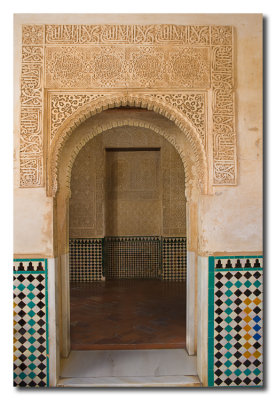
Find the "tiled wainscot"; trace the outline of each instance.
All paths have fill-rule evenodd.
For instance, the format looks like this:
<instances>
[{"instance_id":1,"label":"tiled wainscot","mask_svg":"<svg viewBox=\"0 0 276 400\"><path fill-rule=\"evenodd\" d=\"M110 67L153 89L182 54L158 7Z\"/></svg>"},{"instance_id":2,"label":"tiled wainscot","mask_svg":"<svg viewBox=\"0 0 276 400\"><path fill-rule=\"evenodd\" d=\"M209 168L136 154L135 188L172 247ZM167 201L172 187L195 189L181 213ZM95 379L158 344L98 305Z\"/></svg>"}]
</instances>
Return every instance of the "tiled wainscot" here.
<instances>
[{"instance_id":1,"label":"tiled wainscot","mask_svg":"<svg viewBox=\"0 0 276 400\"><path fill-rule=\"evenodd\" d=\"M14 386L28 387L42 387L49 386L48 367L48 302L47 279L47 259L15 259L13 265L13 275L14 287L13 291L14 299Z\"/></svg>"},{"instance_id":2,"label":"tiled wainscot","mask_svg":"<svg viewBox=\"0 0 276 400\"><path fill-rule=\"evenodd\" d=\"M208 386L263 386L263 380L263 305L263 256L257 255L255 256L209 257L209 281L208 344Z\"/></svg>"},{"instance_id":3,"label":"tiled wainscot","mask_svg":"<svg viewBox=\"0 0 276 400\"><path fill-rule=\"evenodd\" d=\"M105 279L131 279L138 278L142 279L147 278L152 279L154 278L173 281L186 281L186 265L187 261L186 246L186 237L131 236L121 237L89 238L71 238L69 242L70 248L70 282L84 282L99 281Z\"/></svg>"}]
</instances>

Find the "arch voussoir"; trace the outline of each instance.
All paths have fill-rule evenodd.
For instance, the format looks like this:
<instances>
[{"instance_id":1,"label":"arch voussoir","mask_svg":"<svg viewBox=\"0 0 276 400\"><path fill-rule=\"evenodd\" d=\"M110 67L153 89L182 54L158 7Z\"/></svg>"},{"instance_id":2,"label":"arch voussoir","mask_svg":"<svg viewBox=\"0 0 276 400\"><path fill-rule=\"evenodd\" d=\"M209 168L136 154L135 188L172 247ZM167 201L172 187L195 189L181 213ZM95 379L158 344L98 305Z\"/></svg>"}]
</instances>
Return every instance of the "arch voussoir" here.
<instances>
[{"instance_id":1,"label":"arch voussoir","mask_svg":"<svg viewBox=\"0 0 276 400\"><path fill-rule=\"evenodd\" d=\"M200 189L203 193L207 190L207 161L204 146L197 132L192 125L179 110L159 99L153 99L148 95L133 95L107 96L91 101L78 109L63 122L57 131L50 147L48 165L48 180L47 191L49 196L54 196L58 188L58 167L60 155L68 137L73 133L73 131L89 118L101 113L105 110L125 106L133 106L153 111L157 114L161 115L173 123L178 127L193 150L197 172ZM183 153L181 148L170 134L165 132L154 126L150 127L145 123L144 127L148 127L165 137L171 142L181 156L185 168L185 157L188 155ZM117 126L122 126L120 121L116 121L105 125L103 124L93 131L93 134L90 139L97 134ZM131 119L123 122L125 125L138 123ZM189 169L186 165L185 171L188 178L189 174ZM142 126L140 121L137 126Z\"/></svg>"}]
</instances>

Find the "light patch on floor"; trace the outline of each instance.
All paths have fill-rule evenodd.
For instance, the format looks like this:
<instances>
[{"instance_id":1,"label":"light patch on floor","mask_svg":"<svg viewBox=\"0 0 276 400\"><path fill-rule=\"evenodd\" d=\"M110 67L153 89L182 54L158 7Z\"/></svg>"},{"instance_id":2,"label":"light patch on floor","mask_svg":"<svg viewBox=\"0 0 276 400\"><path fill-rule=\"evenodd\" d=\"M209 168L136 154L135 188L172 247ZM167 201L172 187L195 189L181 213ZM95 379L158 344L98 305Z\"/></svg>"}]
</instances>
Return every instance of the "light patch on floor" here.
<instances>
[{"instance_id":1,"label":"light patch on floor","mask_svg":"<svg viewBox=\"0 0 276 400\"><path fill-rule=\"evenodd\" d=\"M72 351L67 359L62 359L61 364L61 378L59 382L59 386L161 386L201 386L196 371L196 357L188 355L185 349L156 349L152 350L106 350L84 351Z\"/></svg>"}]
</instances>

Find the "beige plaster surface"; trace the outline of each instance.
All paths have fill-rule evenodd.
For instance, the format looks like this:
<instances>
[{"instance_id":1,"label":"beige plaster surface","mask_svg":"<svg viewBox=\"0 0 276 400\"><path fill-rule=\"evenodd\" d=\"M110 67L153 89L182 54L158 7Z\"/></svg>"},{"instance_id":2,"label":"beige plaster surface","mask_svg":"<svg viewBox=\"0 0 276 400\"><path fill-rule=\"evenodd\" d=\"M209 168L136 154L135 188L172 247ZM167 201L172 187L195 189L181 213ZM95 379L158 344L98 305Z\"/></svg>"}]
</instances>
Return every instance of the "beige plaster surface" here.
<instances>
[{"instance_id":1,"label":"beige plaster surface","mask_svg":"<svg viewBox=\"0 0 276 400\"><path fill-rule=\"evenodd\" d=\"M15 189L14 196L14 253L24 255L32 254L33 255L40 254L44 257L51 257L53 253L53 199L45 196L45 188L25 189Z\"/></svg>"},{"instance_id":2,"label":"beige plaster surface","mask_svg":"<svg viewBox=\"0 0 276 400\"><path fill-rule=\"evenodd\" d=\"M231 187L213 187L213 195L202 196L199 202L199 250L201 254L220 252L261 251L262 247L262 71L262 14L198 14L194 15L176 14L132 15L126 14L71 15L47 14L22 14L15 16L15 66L20 60L21 23L106 23L144 24L151 23L196 24L207 24L234 25L236 47L235 56L236 113L238 170L238 185ZM49 254L53 253L52 236L52 229L46 220L51 213L52 201L46 197L44 190L38 188L24 189L15 190L15 235L14 250L16 254ZM18 113L20 97L19 89L20 69L15 67L15 125L15 186L18 187L18 152L19 118ZM38 217L34 219L29 216L34 214L34 209Z\"/></svg>"}]
</instances>

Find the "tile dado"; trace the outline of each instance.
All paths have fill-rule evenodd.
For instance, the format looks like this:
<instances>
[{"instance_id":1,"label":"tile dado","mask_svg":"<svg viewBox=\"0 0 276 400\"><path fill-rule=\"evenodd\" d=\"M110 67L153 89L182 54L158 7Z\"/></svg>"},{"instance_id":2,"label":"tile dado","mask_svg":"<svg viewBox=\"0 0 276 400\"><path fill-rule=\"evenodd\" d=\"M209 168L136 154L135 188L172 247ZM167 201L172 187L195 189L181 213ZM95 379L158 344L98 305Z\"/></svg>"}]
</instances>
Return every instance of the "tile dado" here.
<instances>
[{"instance_id":1,"label":"tile dado","mask_svg":"<svg viewBox=\"0 0 276 400\"><path fill-rule=\"evenodd\" d=\"M13 286L14 306L14 386L29 387L42 387L49 386L48 361L48 300L47 277L47 259L14 259L13 275L14 287Z\"/></svg>"},{"instance_id":2,"label":"tile dado","mask_svg":"<svg viewBox=\"0 0 276 400\"><path fill-rule=\"evenodd\" d=\"M70 254L69 258L70 272L70 281L77 282L88 282L93 281L102 280L103 276L103 238L88 238L86 239L69 239L69 248Z\"/></svg>"},{"instance_id":3,"label":"tile dado","mask_svg":"<svg viewBox=\"0 0 276 400\"><path fill-rule=\"evenodd\" d=\"M162 279L166 280L179 281L185 281L187 272L187 258L186 241L186 237L170 237L162 238Z\"/></svg>"},{"instance_id":4,"label":"tile dado","mask_svg":"<svg viewBox=\"0 0 276 400\"><path fill-rule=\"evenodd\" d=\"M159 278L161 273L161 260L160 243L161 245L160 237L148 236L140 237L106 237L104 243L104 251L105 257L104 261L105 269L105 276L110 279L133 278Z\"/></svg>"},{"instance_id":5,"label":"tile dado","mask_svg":"<svg viewBox=\"0 0 276 400\"><path fill-rule=\"evenodd\" d=\"M209 257L208 332L208 386L263 386L263 344L262 339L263 313L262 299L263 285L263 256Z\"/></svg>"},{"instance_id":6,"label":"tile dado","mask_svg":"<svg viewBox=\"0 0 276 400\"><path fill-rule=\"evenodd\" d=\"M109 279L142 278L157 278L174 281L186 281L187 260L186 249L186 237L129 236L125 237L121 236L102 238L92 238L70 239L70 280L76 282L88 282L101 280L105 277Z\"/></svg>"}]
</instances>

